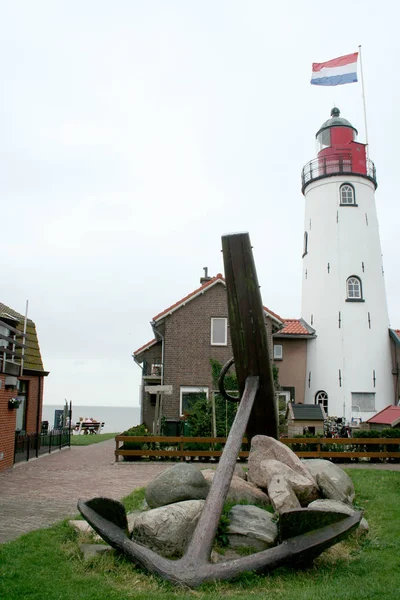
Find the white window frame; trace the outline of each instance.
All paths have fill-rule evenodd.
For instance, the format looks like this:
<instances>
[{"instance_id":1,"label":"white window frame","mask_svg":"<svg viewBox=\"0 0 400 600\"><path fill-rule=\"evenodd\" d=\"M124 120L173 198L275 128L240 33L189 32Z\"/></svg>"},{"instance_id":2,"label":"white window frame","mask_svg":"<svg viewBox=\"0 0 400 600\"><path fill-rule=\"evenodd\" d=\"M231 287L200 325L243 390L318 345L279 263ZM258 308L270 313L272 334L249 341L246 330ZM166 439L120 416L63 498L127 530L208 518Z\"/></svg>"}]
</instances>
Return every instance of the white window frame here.
<instances>
[{"instance_id":1,"label":"white window frame","mask_svg":"<svg viewBox=\"0 0 400 600\"><path fill-rule=\"evenodd\" d=\"M180 413L181 417L183 415L182 404L182 399L183 393L191 393L195 394L204 393L206 394L206 398L208 401L209 395L209 388L206 386L180 386Z\"/></svg>"},{"instance_id":2,"label":"white window frame","mask_svg":"<svg viewBox=\"0 0 400 600\"><path fill-rule=\"evenodd\" d=\"M273 354L274 360L283 360L283 346L280 344L274 344L273 349ZM280 348L280 353L278 352L277 348Z\"/></svg>"},{"instance_id":3,"label":"white window frame","mask_svg":"<svg viewBox=\"0 0 400 600\"><path fill-rule=\"evenodd\" d=\"M363 300L362 289L362 284L361 279L357 276L353 275L347 278L346 285L346 294L347 299L352 300ZM357 287L358 289L358 295L353 295ZM357 282L357 285L354 283ZM350 286L352 286L351 288L350 290Z\"/></svg>"},{"instance_id":4,"label":"white window frame","mask_svg":"<svg viewBox=\"0 0 400 600\"><path fill-rule=\"evenodd\" d=\"M211 320L211 345L214 346L227 346L227 318L225 317L212 317ZM216 321L217 320L222 320L224 321L225 329L224 334L225 341L223 342L215 342L213 341L214 327L214 321Z\"/></svg>"},{"instance_id":5,"label":"white window frame","mask_svg":"<svg viewBox=\"0 0 400 600\"><path fill-rule=\"evenodd\" d=\"M345 183L340 186L340 204L343 206L350 206L355 205L355 192L354 188L351 184L347 183ZM351 190L351 194L347 193ZM350 199L352 201L347 201Z\"/></svg>"},{"instance_id":6,"label":"white window frame","mask_svg":"<svg viewBox=\"0 0 400 600\"><path fill-rule=\"evenodd\" d=\"M325 412L328 417L329 397L325 390L319 390L315 395L315 404L317 405L321 405Z\"/></svg>"}]
</instances>

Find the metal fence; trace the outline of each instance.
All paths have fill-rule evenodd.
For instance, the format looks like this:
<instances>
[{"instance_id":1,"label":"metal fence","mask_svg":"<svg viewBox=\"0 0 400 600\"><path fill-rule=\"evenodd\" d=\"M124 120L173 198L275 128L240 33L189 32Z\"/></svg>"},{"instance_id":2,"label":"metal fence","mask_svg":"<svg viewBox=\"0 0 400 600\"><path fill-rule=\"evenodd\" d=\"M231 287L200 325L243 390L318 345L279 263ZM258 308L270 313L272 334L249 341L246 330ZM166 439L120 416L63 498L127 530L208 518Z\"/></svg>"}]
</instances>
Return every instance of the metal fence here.
<instances>
[{"instance_id":1,"label":"metal fence","mask_svg":"<svg viewBox=\"0 0 400 600\"><path fill-rule=\"evenodd\" d=\"M32 458L36 458L42 455L50 453L55 450L58 450L64 447L70 446L71 431L68 427L63 429L57 429L42 433L22 434L16 434L15 439L14 463L18 463L24 461L28 461Z\"/></svg>"}]
</instances>

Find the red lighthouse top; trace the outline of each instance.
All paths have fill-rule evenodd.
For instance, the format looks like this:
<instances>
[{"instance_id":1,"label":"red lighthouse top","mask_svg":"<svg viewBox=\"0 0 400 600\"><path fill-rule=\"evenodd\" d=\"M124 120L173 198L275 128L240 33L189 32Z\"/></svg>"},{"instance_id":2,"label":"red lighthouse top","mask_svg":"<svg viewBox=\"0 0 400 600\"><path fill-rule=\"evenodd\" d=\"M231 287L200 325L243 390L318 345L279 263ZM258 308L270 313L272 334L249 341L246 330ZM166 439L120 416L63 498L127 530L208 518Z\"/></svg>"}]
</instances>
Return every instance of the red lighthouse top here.
<instances>
[{"instance_id":1,"label":"red lighthouse top","mask_svg":"<svg viewBox=\"0 0 400 600\"><path fill-rule=\"evenodd\" d=\"M331 118L324 122L316 135L319 148L318 157L305 166L302 173L302 189L303 193L308 184L315 180L336 175L351 174L359 175L370 179L377 187L375 168L373 163L366 157L366 145L356 141L358 132L348 121L340 116L340 110L335 106L331 111Z\"/></svg>"}]
</instances>

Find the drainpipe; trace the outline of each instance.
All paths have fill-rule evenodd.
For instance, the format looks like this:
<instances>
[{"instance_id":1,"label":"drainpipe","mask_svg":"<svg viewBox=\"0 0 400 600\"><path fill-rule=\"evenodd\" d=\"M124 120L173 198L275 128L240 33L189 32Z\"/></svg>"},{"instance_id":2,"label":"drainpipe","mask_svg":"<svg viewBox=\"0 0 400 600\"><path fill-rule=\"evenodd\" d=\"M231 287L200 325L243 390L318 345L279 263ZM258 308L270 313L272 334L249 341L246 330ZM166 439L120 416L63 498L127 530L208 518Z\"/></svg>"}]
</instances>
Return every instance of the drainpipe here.
<instances>
[{"instance_id":1,"label":"drainpipe","mask_svg":"<svg viewBox=\"0 0 400 600\"><path fill-rule=\"evenodd\" d=\"M41 430L40 423L40 408L41 400L42 378L40 375L38 378L38 388L37 409L37 428L36 449L36 457L38 457L39 451L39 438Z\"/></svg>"}]
</instances>

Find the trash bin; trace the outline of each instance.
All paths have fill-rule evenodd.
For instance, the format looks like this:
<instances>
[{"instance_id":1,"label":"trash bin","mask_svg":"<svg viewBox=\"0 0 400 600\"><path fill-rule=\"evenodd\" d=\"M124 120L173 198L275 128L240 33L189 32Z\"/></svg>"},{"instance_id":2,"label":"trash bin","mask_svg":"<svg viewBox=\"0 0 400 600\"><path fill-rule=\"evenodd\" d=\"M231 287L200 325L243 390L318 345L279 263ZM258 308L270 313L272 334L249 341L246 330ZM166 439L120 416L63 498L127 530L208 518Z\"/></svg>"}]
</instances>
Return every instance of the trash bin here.
<instances>
[{"instance_id":1,"label":"trash bin","mask_svg":"<svg viewBox=\"0 0 400 600\"><path fill-rule=\"evenodd\" d=\"M179 420L171 419L167 419L165 422L164 426L163 435L166 436L173 437L180 436L180 422Z\"/></svg>"}]
</instances>

